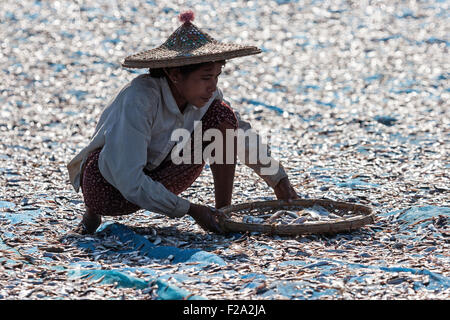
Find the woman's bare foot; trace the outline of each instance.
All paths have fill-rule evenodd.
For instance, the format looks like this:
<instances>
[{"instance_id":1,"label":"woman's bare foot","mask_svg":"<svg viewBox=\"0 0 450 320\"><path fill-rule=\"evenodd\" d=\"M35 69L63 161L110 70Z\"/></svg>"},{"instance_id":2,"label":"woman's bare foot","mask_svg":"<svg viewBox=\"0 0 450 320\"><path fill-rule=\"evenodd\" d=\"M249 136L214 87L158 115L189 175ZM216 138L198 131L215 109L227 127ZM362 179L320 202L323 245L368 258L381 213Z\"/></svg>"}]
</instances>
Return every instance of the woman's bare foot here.
<instances>
[{"instance_id":1,"label":"woman's bare foot","mask_svg":"<svg viewBox=\"0 0 450 320\"><path fill-rule=\"evenodd\" d=\"M93 234L101 224L101 216L92 212L87 208L85 213L83 216L82 220L79 225L75 228L74 232L84 235L87 234Z\"/></svg>"}]
</instances>

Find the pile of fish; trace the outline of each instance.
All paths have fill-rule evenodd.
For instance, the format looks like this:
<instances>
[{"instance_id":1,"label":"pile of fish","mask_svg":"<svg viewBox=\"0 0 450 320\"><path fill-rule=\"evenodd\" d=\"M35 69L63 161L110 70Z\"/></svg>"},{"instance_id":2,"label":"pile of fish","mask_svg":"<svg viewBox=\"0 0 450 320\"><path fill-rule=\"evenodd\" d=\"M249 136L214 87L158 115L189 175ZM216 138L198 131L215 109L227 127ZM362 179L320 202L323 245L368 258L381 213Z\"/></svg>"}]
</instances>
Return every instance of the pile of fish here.
<instances>
[{"instance_id":1,"label":"pile of fish","mask_svg":"<svg viewBox=\"0 0 450 320\"><path fill-rule=\"evenodd\" d=\"M414 1L280 0L256 1L220 0L161 1L145 0L113 1L74 1L2 0L0 14L0 190L0 299L177 299L202 297L208 299L384 299L448 299L450 295L449 243L450 197L450 106L448 50L449 2L440 0ZM230 105L268 141L274 158L281 162L300 198L353 202L372 207L377 220L353 232L330 235L309 235L292 237L270 236L254 232L220 235L204 232L189 215L176 219L143 210L129 216L105 217L99 231L87 237L70 233L78 225L85 210L82 194L72 190L65 165L89 142L103 108L124 85L147 70L128 70L119 65L126 56L161 45L180 24L176 15L189 8L196 12L194 23L219 41L260 46L262 54L227 61L218 83ZM276 199L274 191L248 167L237 164L232 204ZM356 213L325 212L319 207L272 214L257 223L318 223ZM179 195L194 203L215 206L213 177L208 165L191 187ZM235 218L251 222L260 215L247 213Z\"/></svg>"},{"instance_id":2,"label":"pile of fish","mask_svg":"<svg viewBox=\"0 0 450 320\"><path fill-rule=\"evenodd\" d=\"M355 215L350 213L342 215L330 212L322 206L318 205L311 206L313 207L303 209L299 211L283 210L279 210L274 213L270 214L250 215L245 215L241 218L243 223L263 224L301 224L308 223L308 221L313 221L330 222L338 220L342 220L348 218L358 218L363 216L361 215Z\"/></svg>"}]
</instances>

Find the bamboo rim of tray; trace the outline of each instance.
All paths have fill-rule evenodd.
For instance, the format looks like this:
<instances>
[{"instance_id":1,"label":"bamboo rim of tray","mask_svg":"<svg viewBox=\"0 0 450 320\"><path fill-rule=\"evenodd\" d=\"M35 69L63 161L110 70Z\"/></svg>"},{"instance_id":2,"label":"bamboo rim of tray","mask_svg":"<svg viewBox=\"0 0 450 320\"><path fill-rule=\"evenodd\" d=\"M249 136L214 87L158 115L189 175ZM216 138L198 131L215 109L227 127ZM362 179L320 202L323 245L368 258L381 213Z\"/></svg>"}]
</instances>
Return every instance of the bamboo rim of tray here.
<instances>
[{"instance_id":1,"label":"bamboo rim of tray","mask_svg":"<svg viewBox=\"0 0 450 320\"><path fill-rule=\"evenodd\" d=\"M375 214L371 207L359 204L328 200L326 199L297 199L289 203L283 200L275 200L251 202L227 206L219 209L225 213L224 218L220 219L220 224L225 232L259 232L272 235L291 235L314 234L333 234L343 232L350 232L375 221ZM238 222L230 218L230 213L234 212L239 212L248 213L256 209L283 210L307 208L318 204L328 210L351 211L353 216L352 217L336 219L332 221L308 221L302 224L284 224L250 223ZM355 216L362 215L359 217Z\"/></svg>"}]
</instances>

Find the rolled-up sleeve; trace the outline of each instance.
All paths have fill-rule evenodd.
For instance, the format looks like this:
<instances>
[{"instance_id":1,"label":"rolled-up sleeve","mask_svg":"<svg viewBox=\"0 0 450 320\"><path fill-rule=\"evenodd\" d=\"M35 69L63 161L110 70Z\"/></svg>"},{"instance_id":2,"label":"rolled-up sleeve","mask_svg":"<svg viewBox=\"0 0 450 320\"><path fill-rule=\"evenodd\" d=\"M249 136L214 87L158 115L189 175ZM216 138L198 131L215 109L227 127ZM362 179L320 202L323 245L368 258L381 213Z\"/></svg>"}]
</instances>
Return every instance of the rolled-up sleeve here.
<instances>
[{"instance_id":1,"label":"rolled-up sleeve","mask_svg":"<svg viewBox=\"0 0 450 320\"><path fill-rule=\"evenodd\" d=\"M99 170L108 182L120 191L124 198L142 208L153 212L165 214L170 217L180 217L188 213L190 202L169 191L160 183L151 179L143 170L147 163L147 148L151 142L152 121L155 106L148 106L153 103L144 97L125 97L117 117L110 129L105 131L105 143L99 157Z\"/></svg>"}]
</instances>

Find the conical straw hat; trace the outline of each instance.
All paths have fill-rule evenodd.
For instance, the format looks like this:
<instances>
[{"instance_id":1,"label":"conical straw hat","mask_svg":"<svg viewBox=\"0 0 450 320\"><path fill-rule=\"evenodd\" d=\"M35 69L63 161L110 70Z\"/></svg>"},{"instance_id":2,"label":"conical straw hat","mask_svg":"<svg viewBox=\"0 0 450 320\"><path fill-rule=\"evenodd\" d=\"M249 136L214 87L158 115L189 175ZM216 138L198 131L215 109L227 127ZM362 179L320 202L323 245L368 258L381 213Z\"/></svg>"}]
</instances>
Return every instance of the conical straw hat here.
<instances>
[{"instance_id":1,"label":"conical straw hat","mask_svg":"<svg viewBox=\"0 0 450 320\"><path fill-rule=\"evenodd\" d=\"M178 29L174 31L166 41L159 47L129 56L124 61L122 66L129 68L152 68L173 67L207 62L224 60L261 53L260 49L254 46L247 46L235 44L228 44L222 43L214 39L191 23L193 19L194 15L192 11L188 11L178 16L183 23Z\"/></svg>"}]
</instances>

